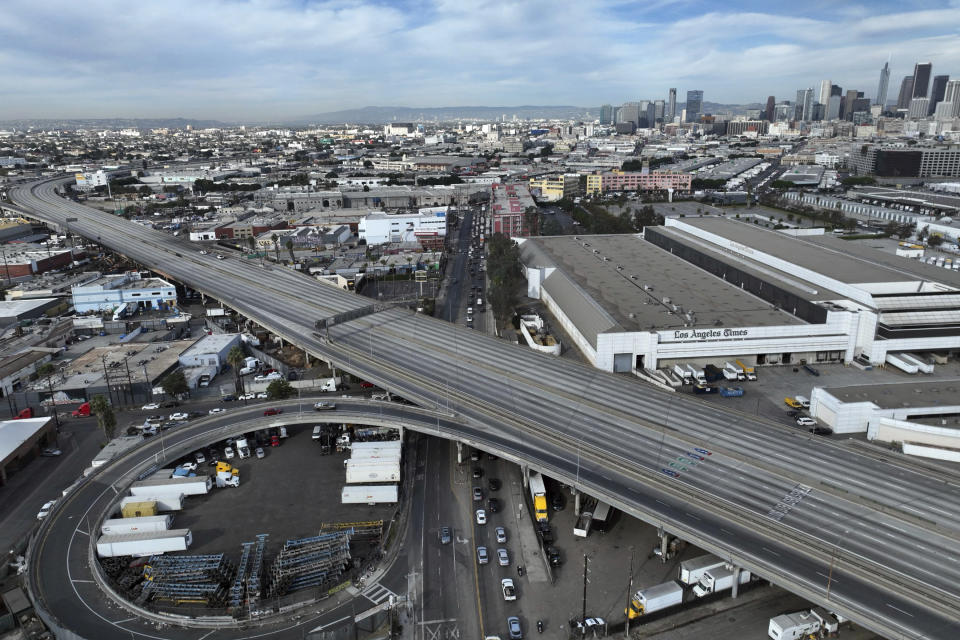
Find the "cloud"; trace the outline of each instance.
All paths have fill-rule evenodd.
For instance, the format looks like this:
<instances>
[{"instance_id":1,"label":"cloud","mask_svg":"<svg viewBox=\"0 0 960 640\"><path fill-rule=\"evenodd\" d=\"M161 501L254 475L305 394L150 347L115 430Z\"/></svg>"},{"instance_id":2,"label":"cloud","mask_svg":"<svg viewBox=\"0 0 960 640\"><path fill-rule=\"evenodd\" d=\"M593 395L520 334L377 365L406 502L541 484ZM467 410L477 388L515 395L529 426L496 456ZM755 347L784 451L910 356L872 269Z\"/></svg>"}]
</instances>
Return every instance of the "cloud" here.
<instances>
[{"instance_id":1,"label":"cloud","mask_svg":"<svg viewBox=\"0 0 960 640\"><path fill-rule=\"evenodd\" d=\"M878 72L888 54L893 54L893 87L917 59L932 60L936 73L960 72L960 48L955 46L960 15L956 2L913 10L906 3L851 5L826 12L827 4L758 10L693 0L630 1L626 0L276 0L167 0L160 2L33 0L5 0L0 30L0 79L9 90L0 106L0 118L29 117L187 116L239 120L272 120L367 104L426 106L462 105L571 104L587 106L666 96L668 87L704 89L706 100L722 102L764 101L767 95L789 96L824 79L873 94Z\"/></svg>"}]
</instances>

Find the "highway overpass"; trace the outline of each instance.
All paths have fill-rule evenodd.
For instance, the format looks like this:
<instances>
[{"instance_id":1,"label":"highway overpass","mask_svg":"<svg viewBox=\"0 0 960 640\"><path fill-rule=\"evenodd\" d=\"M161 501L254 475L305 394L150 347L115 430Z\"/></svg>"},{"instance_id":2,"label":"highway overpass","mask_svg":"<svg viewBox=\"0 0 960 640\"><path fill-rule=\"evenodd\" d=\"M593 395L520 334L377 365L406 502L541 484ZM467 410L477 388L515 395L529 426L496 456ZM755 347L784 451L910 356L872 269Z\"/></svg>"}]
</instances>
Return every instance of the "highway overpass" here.
<instances>
[{"instance_id":1,"label":"highway overpass","mask_svg":"<svg viewBox=\"0 0 960 640\"><path fill-rule=\"evenodd\" d=\"M370 302L285 268L236 259L218 260L186 242L59 197L55 189L69 180L61 178L12 188L9 195L19 211L96 240L149 268L218 299L273 332L318 357L420 404L449 414L466 436L469 430L523 450L522 460L613 504L887 636L909 638L960 638L958 582L960 575L960 474L938 471L899 456L812 437L739 412L650 388L635 381L548 356L403 309L387 311L330 327L328 340L313 332L316 320L364 306Z\"/></svg>"}]
</instances>

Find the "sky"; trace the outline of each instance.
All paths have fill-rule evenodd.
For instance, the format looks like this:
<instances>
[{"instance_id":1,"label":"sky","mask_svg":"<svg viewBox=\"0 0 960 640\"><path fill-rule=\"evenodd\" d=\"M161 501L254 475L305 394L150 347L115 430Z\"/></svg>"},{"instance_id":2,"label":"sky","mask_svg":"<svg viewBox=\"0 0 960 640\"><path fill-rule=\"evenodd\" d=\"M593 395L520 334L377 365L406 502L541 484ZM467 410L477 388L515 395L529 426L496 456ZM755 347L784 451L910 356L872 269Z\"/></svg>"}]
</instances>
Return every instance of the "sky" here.
<instances>
[{"instance_id":1,"label":"sky","mask_svg":"<svg viewBox=\"0 0 960 640\"><path fill-rule=\"evenodd\" d=\"M861 4L839 0L776 1L624 0L98 0L3 0L0 24L0 119L32 118L185 117L240 122L274 121L367 105L425 107L456 106L572 105L589 107L643 99L666 99L669 87L676 87L681 103L688 89L703 89L705 101L728 103L765 102L768 95L793 101L797 88L818 87L822 79L875 96L881 66L891 59L890 98L895 101L901 80L918 61L932 61L934 73L960 77L960 1L870 0Z\"/></svg>"}]
</instances>

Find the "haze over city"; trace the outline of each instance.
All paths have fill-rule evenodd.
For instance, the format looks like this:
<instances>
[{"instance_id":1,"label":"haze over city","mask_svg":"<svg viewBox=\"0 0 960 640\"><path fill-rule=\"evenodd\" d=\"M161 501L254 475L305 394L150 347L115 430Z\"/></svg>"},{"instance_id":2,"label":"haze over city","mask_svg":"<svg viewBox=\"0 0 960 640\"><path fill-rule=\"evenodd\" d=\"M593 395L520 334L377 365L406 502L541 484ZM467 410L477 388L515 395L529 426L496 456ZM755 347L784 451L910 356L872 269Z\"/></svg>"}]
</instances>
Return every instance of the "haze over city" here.
<instances>
[{"instance_id":1,"label":"haze over city","mask_svg":"<svg viewBox=\"0 0 960 640\"><path fill-rule=\"evenodd\" d=\"M713 3L681 0L645 3L593 0L578 2L312 2L233 1L140 3L12 0L4 3L4 19L0 27L0 57L5 94L0 109L0 118L169 117L213 118L228 121L281 121L322 112L373 105L434 107L468 105L595 105L666 95L668 87L703 89L706 101L737 104L761 102L770 94L787 96L828 76L842 86L875 87L878 70L890 56L892 77L907 75L917 59L931 59L942 70L960 66L956 27L960 22L958 2L841 4L824 2Z\"/></svg>"}]
</instances>

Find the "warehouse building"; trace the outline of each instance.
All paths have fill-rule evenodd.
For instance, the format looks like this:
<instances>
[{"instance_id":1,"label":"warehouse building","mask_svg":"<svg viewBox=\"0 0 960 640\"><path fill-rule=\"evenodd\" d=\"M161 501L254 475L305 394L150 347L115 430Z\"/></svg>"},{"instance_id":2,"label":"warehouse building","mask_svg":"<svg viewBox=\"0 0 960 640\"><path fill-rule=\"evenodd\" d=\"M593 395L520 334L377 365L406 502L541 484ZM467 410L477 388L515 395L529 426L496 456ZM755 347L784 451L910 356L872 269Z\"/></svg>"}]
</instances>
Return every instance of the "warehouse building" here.
<instances>
[{"instance_id":1,"label":"warehouse building","mask_svg":"<svg viewBox=\"0 0 960 640\"><path fill-rule=\"evenodd\" d=\"M647 227L644 234L523 239L521 247L530 298L542 299L587 358L597 367L609 371L654 370L680 363L721 365L736 358L749 366L823 362L850 362L856 357L882 364L888 352L960 349L960 274L905 259L826 236L792 236L717 217L667 219L665 226Z\"/></svg>"},{"instance_id":2,"label":"warehouse building","mask_svg":"<svg viewBox=\"0 0 960 640\"><path fill-rule=\"evenodd\" d=\"M37 456L42 448L53 444L55 440L54 423L52 419L47 417L13 420L0 421L0 486L6 485L9 476L21 469L24 465Z\"/></svg>"},{"instance_id":3,"label":"warehouse building","mask_svg":"<svg viewBox=\"0 0 960 640\"><path fill-rule=\"evenodd\" d=\"M167 304L175 304L177 299L175 285L159 278L146 276L138 272L129 272L124 274L103 276L89 283L72 287L73 304L77 313L85 313L93 311L117 310L124 305L128 308L158 308Z\"/></svg>"}]
</instances>

